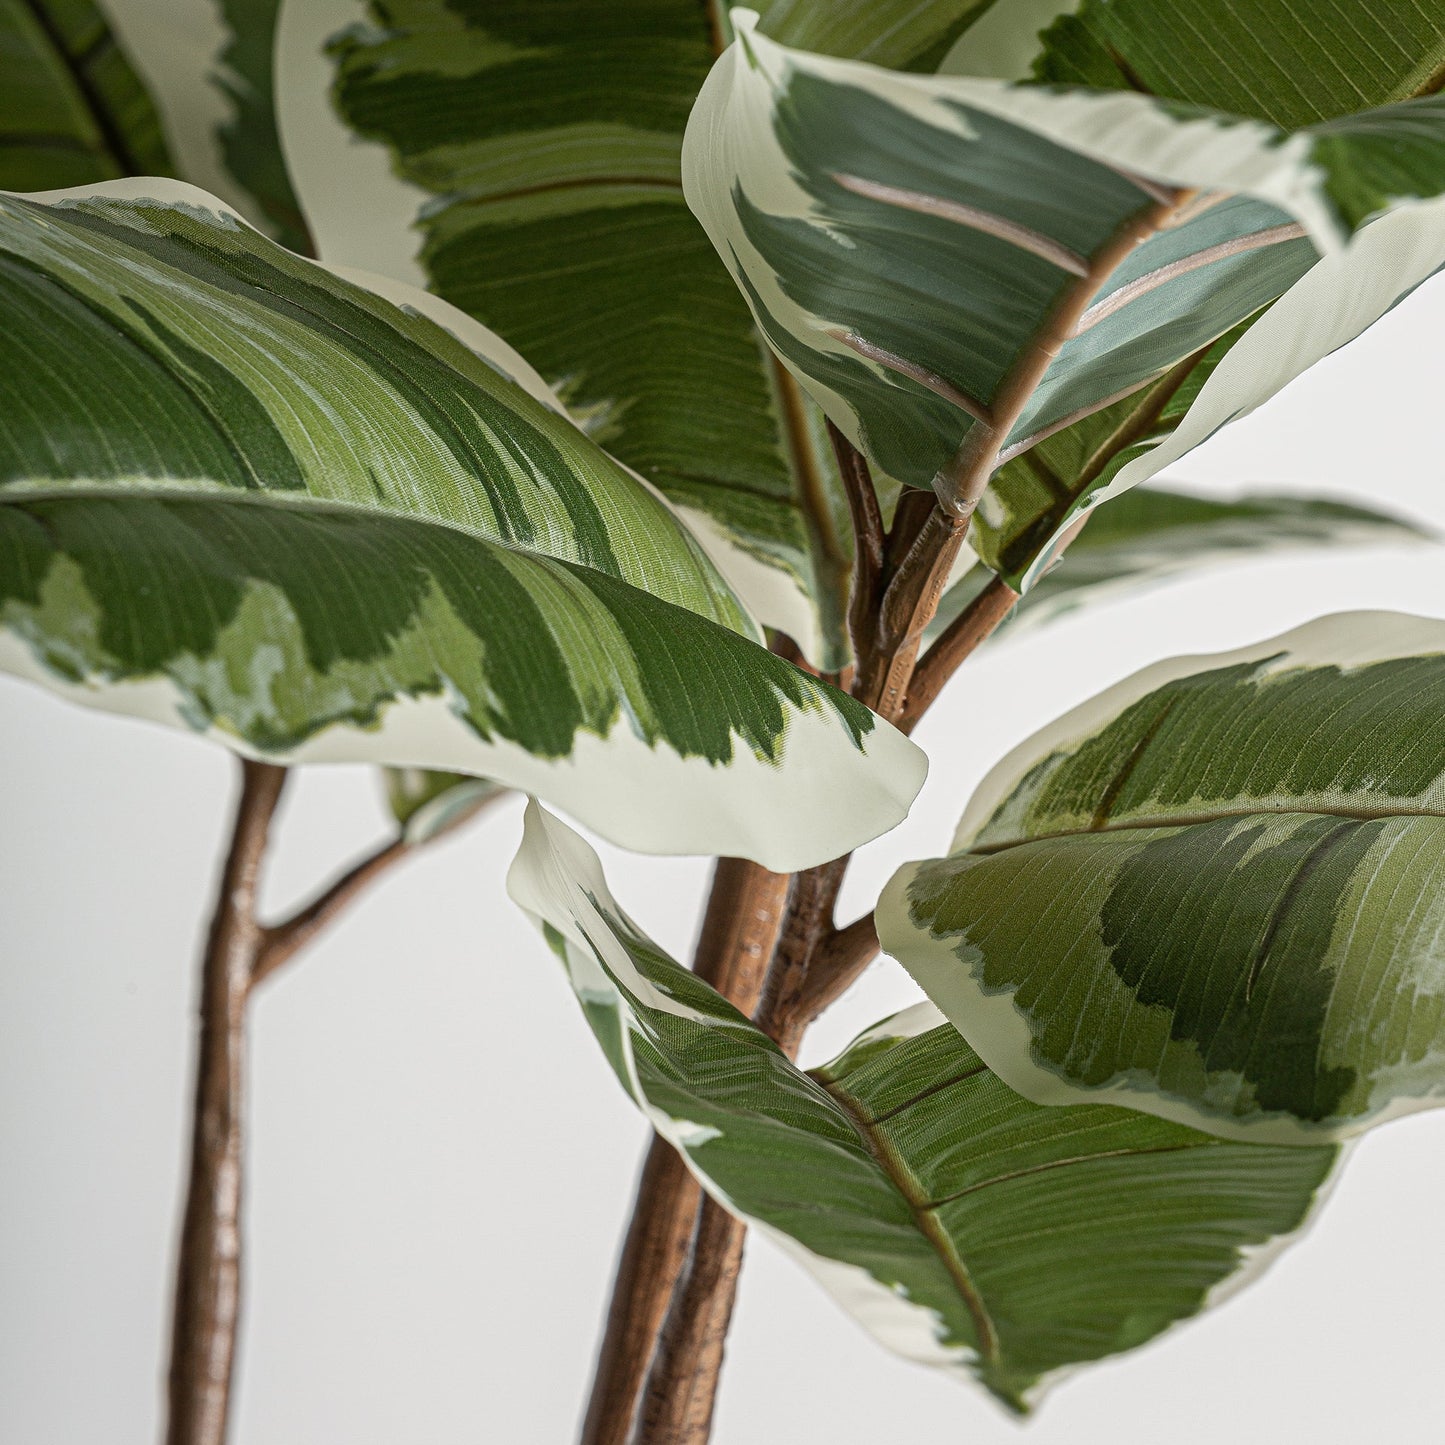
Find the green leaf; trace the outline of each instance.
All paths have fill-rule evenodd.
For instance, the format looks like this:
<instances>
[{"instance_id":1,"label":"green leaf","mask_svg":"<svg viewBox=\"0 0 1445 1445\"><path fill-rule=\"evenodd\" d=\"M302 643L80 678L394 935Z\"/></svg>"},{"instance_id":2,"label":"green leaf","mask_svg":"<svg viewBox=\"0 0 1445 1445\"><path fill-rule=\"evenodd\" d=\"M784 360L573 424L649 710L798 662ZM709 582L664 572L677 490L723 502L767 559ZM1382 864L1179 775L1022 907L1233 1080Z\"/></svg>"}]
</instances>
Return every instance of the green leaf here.
<instances>
[{"instance_id":1,"label":"green leaf","mask_svg":"<svg viewBox=\"0 0 1445 1445\"><path fill-rule=\"evenodd\" d=\"M300 254L312 254L313 247L282 153L275 108L274 52L281 0L220 0L221 17L230 33L212 78L233 103L234 112L219 128L218 137L227 170L253 203L256 223L277 241Z\"/></svg>"},{"instance_id":2,"label":"green leaf","mask_svg":"<svg viewBox=\"0 0 1445 1445\"><path fill-rule=\"evenodd\" d=\"M758 340L747 310L682 199L679 155L686 117L727 29L719 9L687 0L634 0L621 8L579 0L520 6L423 0L390 0L370 6L374 24L354 27L335 40L338 107L357 132L387 144L399 175L436 197L420 214L423 266L432 289L507 338L533 361L592 435L684 509L720 566L764 623L788 632L820 666L833 670L848 661L844 622L852 539L821 417ZM795 42L907 68L932 65L981 3L951 0L924 6L897 0L821 4L778 0L768 20ZM336 200L363 209L366 198L351 193Z\"/></svg>"},{"instance_id":3,"label":"green leaf","mask_svg":"<svg viewBox=\"0 0 1445 1445\"><path fill-rule=\"evenodd\" d=\"M788 50L748 30L714 70L694 111L683 153L687 197L748 298L765 336L824 409L886 473L967 509L997 470L1056 434L1127 400L1128 423L1085 480L1064 474L1060 504L1002 566L1011 580L1031 585L1070 523L1092 503L1144 479L1369 324L1445 260L1438 196L1445 183L1445 100L1427 98L1294 132L1121 92L1056 92L980 79L906 76ZM1271 307L1217 362L1201 386L1193 372L1217 341ZM1008 498L982 518L1010 544L1021 525Z\"/></svg>"},{"instance_id":4,"label":"green leaf","mask_svg":"<svg viewBox=\"0 0 1445 1445\"><path fill-rule=\"evenodd\" d=\"M1130 1111L1096 1104L1045 1110L1012 1093L928 1004L882 1023L821 1070L805 1073L730 1005L643 936L610 895L595 854L575 835L533 804L508 885L514 899L537 919L562 960L595 1035L625 1089L718 1201L786 1246L884 1345L955 1375L974 1374L1010 1408L1025 1410L1053 1373L1138 1346L1242 1283L1300 1227L1335 1158L1335 1150L1233 1143Z\"/></svg>"},{"instance_id":5,"label":"green leaf","mask_svg":"<svg viewBox=\"0 0 1445 1445\"><path fill-rule=\"evenodd\" d=\"M155 110L145 90L116 41L102 10L88 0L0 0L0 190L55 189L121 177L136 171L169 174L171 163Z\"/></svg>"},{"instance_id":6,"label":"green leaf","mask_svg":"<svg viewBox=\"0 0 1445 1445\"><path fill-rule=\"evenodd\" d=\"M467 822L485 805L508 791L504 785L485 778L471 777L458 773L412 768L389 768L384 771L387 799L393 815L401 826L403 837L412 844L426 843Z\"/></svg>"},{"instance_id":7,"label":"green leaf","mask_svg":"<svg viewBox=\"0 0 1445 1445\"><path fill-rule=\"evenodd\" d=\"M1037 1103L1111 1100L1230 1137L1284 1143L1342 1138L1395 1115L1435 1105L1445 1093L1445 994L1439 986L1445 918L1445 623L1384 612L1329 617L1235 653L1163 661L1101 694L1026 741L988 776L971 801L948 858L907 866L889 884L877 910L880 938L1004 1080Z\"/></svg>"},{"instance_id":8,"label":"green leaf","mask_svg":"<svg viewBox=\"0 0 1445 1445\"><path fill-rule=\"evenodd\" d=\"M1284 495L1246 494L1229 501L1147 485L1137 487L1094 515L1055 565L1020 599L1002 636L1012 635L1016 629L1054 620L1083 604L1112 599L1196 568L1244 558L1253 553L1310 547L1377 546L1433 539L1427 530L1390 514L1326 499ZM934 637L971 603L995 575L987 566L974 566L948 591L929 630Z\"/></svg>"},{"instance_id":9,"label":"green leaf","mask_svg":"<svg viewBox=\"0 0 1445 1445\"><path fill-rule=\"evenodd\" d=\"M469 772L553 798L603 834L641 850L740 853L785 871L825 860L894 825L922 781L923 756L858 704L765 651L733 595L665 504L513 376L536 383L522 360L445 302L391 283L371 291L287 252L195 188L145 179L34 200L0 197L0 529L0 611L8 667L88 702L210 732L243 752L304 761L336 758Z\"/></svg>"},{"instance_id":10,"label":"green leaf","mask_svg":"<svg viewBox=\"0 0 1445 1445\"><path fill-rule=\"evenodd\" d=\"M1413 0L1314 0L1304 6L1274 0L1194 0L1185 8L1170 0L1084 0L1072 14L1061 15L1043 35L1032 73L1039 81L1130 89L1265 120L1288 130L1435 91L1445 70L1445 10Z\"/></svg>"}]
</instances>

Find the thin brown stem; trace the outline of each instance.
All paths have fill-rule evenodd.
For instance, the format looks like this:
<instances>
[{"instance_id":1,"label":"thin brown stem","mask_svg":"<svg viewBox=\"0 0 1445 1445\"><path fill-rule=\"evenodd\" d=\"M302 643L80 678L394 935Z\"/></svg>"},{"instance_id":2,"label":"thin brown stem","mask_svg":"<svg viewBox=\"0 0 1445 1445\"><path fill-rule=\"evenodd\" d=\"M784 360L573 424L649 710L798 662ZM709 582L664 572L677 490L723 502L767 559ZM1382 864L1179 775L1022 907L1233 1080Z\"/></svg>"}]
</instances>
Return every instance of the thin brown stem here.
<instances>
[{"instance_id":1,"label":"thin brown stem","mask_svg":"<svg viewBox=\"0 0 1445 1445\"><path fill-rule=\"evenodd\" d=\"M910 732L937 697L959 666L1007 617L1019 599L1019 594L999 577L994 577L972 602L949 625L919 661L909 683L904 708L895 722L903 731Z\"/></svg>"},{"instance_id":2,"label":"thin brown stem","mask_svg":"<svg viewBox=\"0 0 1445 1445\"><path fill-rule=\"evenodd\" d=\"M830 420L826 425L844 485L855 539L855 560L848 612L849 631L855 655L861 655L867 643L884 563L885 529L871 472L863 455Z\"/></svg>"},{"instance_id":3,"label":"thin brown stem","mask_svg":"<svg viewBox=\"0 0 1445 1445\"><path fill-rule=\"evenodd\" d=\"M681 1281L663 1327L655 1363L649 1378L636 1445L706 1445L711 1428L727 1335L733 1313L747 1227L709 1197L702 1198L686 1273Z\"/></svg>"},{"instance_id":4,"label":"thin brown stem","mask_svg":"<svg viewBox=\"0 0 1445 1445\"><path fill-rule=\"evenodd\" d=\"M676 1150L660 1136L654 1134L640 1175L631 1218L618 1261L609 1311L595 1369L593 1386L580 1436L581 1445L626 1445L631 1437L637 1403L677 1283L691 1252L701 1190Z\"/></svg>"},{"instance_id":5,"label":"thin brown stem","mask_svg":"<svg viewBox=\"0 0 1445 1445\"><path fill-rule=\"evenodd\" d=\"M843 928L833 932L820 946L808 969L797 997L796 1011L804 1029L845 993L878 955L880 949L874 915L871 911Z\"/></svg>"},{"instance_id":6,"label":"thin brown stem","mask_svg":"<svg viewBox=\"0 0 1445 1445\"><path fill-rule=\"evenodd\" d=\"M273 765L245 760L236 819L202 964L197 1081L189 1180L179 1252L168 1388L167 1445L222 1445L226 1438L239 1309L246 1000L263 933L254 916L259 873L272 819L286 778L286 770Z\"/></svg>"},{"instance_id":7,"label":"thin brown stem","mask_svg":"<svg viewBox=\"0 0 1445 1445\"><path fill-rule=\"evenodd\" d=\"M365 857L328 886L311 902L284 921L261 930L261 943L254 966L252 982L258 984L285 964L327 926L375 880L412 852L412 846L403 838L396 838Z\"/></svg>"},{"instance_id":8,"label":"thin brown stem","mask_svg":"<svg viewBox=\"0 0 1445 1445\"><path fill-rule=\"evenodd\" d=\"M692 1249L701 1191L671 1145L654 1136L641 1174L631 1219L621 1251L608 1316L580 1438L582 1445L628 1445L639 1397L677 1281ZM787 899L790 879L742 859L720 858L717 864L694 960L695 972L747 1014L757 1006Z\"/></svg>"},{"instance_id":9,"label":"thin brown stem","mask_svg":"<svg viewBox=\"0 0 1445 1445\"><path fill-rule=\"evenodd\" d=\"M796 1053L802 1032L800 999L812 958L823 941L834 934L834 908L850 858L845 857L795 875L790 895L786 919L755 1017L758 1026L776 1040L789 1054Z\"/></svg>"}]
</instances>

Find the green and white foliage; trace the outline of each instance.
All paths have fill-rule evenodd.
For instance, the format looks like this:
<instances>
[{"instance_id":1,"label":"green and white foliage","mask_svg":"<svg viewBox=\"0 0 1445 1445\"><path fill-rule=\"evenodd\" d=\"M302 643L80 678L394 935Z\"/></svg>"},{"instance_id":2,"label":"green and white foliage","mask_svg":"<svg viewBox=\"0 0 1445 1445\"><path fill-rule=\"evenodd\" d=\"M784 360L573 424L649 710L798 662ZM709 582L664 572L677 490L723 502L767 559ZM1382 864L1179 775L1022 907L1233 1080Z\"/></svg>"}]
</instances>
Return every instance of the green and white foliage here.
<instances>
[{"instance_id":1,"label":"green and white foliage","mask_svg":"<svg viewBox=\"0 0 1445 1445\"><path fill-rule=\"evenodd\" d=\"M1432 97L1287 132L1266 122L1214 114L1128 92L1057 91L968 77L915 77L789 50L757 33L735 12L742 36L712 72L691 118L683 155L686 196L747 296L765 336L824 409L888 474L966 507L994 471L1057 432L1128 399L1122 434L1062 510L1003 566L1010 579L1030 584L1069 525L1091 503L1143 480L1369 324L1445 260L1445 101ZM1209 351L1266 306L1271 309L1223 355ZM985 499L981 516L993 529L1017 530ZM1165 418L1166 409L1193 385L1184 415ZM1192 375L1204 359L1215 363L1206 381Z\"/></svg>"},{"instance_id":2,"label":"green and white foliage","mask_svg":"<svg viewBox=\"0 0 1445 1445\"><path fill-rule=\"evenodd\" d=\"M100 0L99 9L148 91L169 144L171 162L133 154L120 165L93 176L74 175L52 165L23 182L7 181L6 188L24 191L62 188L93 179L149 174L170 174L217 195L254 225L292 249L307 253L310 246L282 156L276 120L275 41L282 0ZM0 53L0 95L11 81L14 60ZM87 6L47 0L51 9L78 10ZM50 94L56 94L56 81L46 80Z\"/></svg>"},{"instance_id":3,"label":"green and white foliage","mask_svg":"<svg viewBox=\"0 0 1445 1445\"><path fill-rule=\"evenodd\" d=\"M852 541L820 415L757 338L746 307L683 201L679 158L688 111L729 30L721 9L691 0L632 0L619 7L578 0L502 5L490 0L380 0L334 42L337 105L357 133L387 145L399 176L420 189L421 264L431 288L508 339L533 361L592 435L681 506L724 572L763 622L791 634L815 662L832 669L848 660L843 617ZM776 1L764 22L795 43L908 69L933 67L981 0ZM305 196L324 250L337 231L350 234L369 203L366 187Z\"/></svg>"},{"instance_id":4,"label":"green and white foliage","mask_svg":"<svg viewBox=\"0 0 1445 1445\"><path fill-rule=\"evenodd\" d=\"M205 193L171 182L135 181L40 197L0 199L0 528L4 665L83 701L205 731L243 752L287 760L364 760L475 773L551 798L603 834L641 850L737 853L783 870L820 862L896 824L923 779L923 756L863 707L764 650L735 597L664 503L508 372L528 378L524 362L445 302L390 284L381 295L274 245Z\"/></svg>"},{"instance_id":5,"label":"green and white foliage","mask_svg":"<svg viewBox=\"0 0 1445 1445\"><path fill-rule=\"evenodd\" d=\"M485 805L509 790L489 779L448 772L413 768L387 768L384 773L387 802L406 842L415 845L426 843L465 823Z\"/></svg>"},{"instance_id":6,"label":"green and white foliage","mask_svg":"<svg viewBox=\"0 0 1445 1445\"><path fill-rule=\"evenodd\" d=\"M720 1203L786 1247L882 1344L955 1375L974 1375L1011 1409L1025 1410L1053 1373L1135 1347L1242 1283L1301 1225L1336 1156L1330 1146L1301 1149L1234 1143L1124 1109L1094 1104L1051 1110L1029 1103L1002 1083L930 1005L884 1021L823 1069L805 1073L720 996L661 952L620 910L587 844L534 804L508 885L514 899L537 919L561 959L597 1039L627 1092Z\"/></svg>"},{"instance_id":7,"label":"green and white foliage","mask_svg":"<svg viewBox=\"0 0 1445 1445\"><path fill-rule=\"evenodd\" d=\"M1009 1085L1040 1103L1116 1101L1231 1138L1293 1143L1345 1137L1392 1116L1435 1105L1445 1091L1445 726L1445 623L1384 612L1334 615L1235 653L1167 660L1128 679L1038 732L997 766L972 799L947 858L905 866L886 889L877 913L880 938Z\"/></svg>"},{"instance_id":8,"label":"green and white foliage","mask_svg":"<svg viewBox=\"0 0 1445 1445\"><path fill-rule=\"evenodd\" d=\"M311 243L281 150L276 111L274 56L281 0L218 0L229 36L210 79L230 98L234 110L217 131L227 171L259 212L257 224L282 244L305 255L311 252Z\"/></svg>"},{"instance_id":9,"label":"green and white foliage","mask_svg":"<svg viewBox=\"0 0 1445 1445\"><path fill-rule=\"evenodd\" d=\"M1111 600L1200 567L1248 559L1251 555L1317 547L1394 545L1433 540L1433 535L1415 524L1383 512L1331 500L1289 495L1247 494L1225 501L1184 491L1144 485L1131 490L1094 515L1051 569L1021 598L1000 638L1012 636L1017 629L1052 621L1082 605ZM946 594L928 633L935 637L978 596L994 575L986 566L972 566Z\"/></svg>"},{"instance_id":10,"label":"green and white foliage","mask_svg":"<svg viewBox=\"0 0 1445 1445\"><path fill-rule=\"evenodd\" d=\"M170 174L171 163L156 111L102 11L89 0L0 0L0 189L27 191L81 185L139 173Z\"/></svg>"}]
</instances>

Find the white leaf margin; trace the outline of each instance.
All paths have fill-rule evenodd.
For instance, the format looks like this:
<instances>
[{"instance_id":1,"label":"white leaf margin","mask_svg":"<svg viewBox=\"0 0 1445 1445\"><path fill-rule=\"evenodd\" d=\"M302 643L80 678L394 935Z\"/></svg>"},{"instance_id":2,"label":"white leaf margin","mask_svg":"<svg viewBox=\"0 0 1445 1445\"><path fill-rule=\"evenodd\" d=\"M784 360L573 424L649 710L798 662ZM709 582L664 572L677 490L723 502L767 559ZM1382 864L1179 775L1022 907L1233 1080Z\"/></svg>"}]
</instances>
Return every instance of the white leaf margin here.
<instances>
[{"instance_id":1,"label":"white leaf margin","mask_svg":"<svg viewBox=\"0 0 1445 1445\"><path fill-rule=\"evenodd\" d=\"M907 971L994 1073L1018 1094L1038 1105L1110 1104L1154 1115L1232 1141L1292 1146L1342 1143L1394 1119L1441 1106L1441 1093L1392 1099L1385 1107L1342 1125L1314 1126L1283 1116L1237 1121L1208 1114L1186 1101L1134 1087L1127 1077L1086 1088L1035 1062L1033 1031L1010 991L986 990L957 955L958 939L936 937L912 922L908 893L920 870L933 859L903 864L882 890L875 913L881 948ZM1332 666L1348 670L1396 658L1445 653L1445 620L1384 611L1362 611L1327 615L1278 636L1228 652L1179 656L1144 668L1063 715L1011 751L987 774L972 796L949 849L950 856L970 847L981 831L999 812L1033 767L1051 755L1072 750L1156 688L1195 674L1245 663L1261 663L1260 677L1304 667ZM1445 808L1444 774L1425 796ZM1016 805L1020 814L1029 800L1021 796Z\"/></svg>"},{"instance_id":2,"label":"white leaf margin","mask_svg":"<svg viewBox=\"0 0 1445 1445\"><path fill-rule=\"evenodd\" d=\"M684 1118L675 1118L649 1101L636 1074L631 1045L634 1017L595 955L603 954L608 969L649 1006L681 1017L694 1018L692 1011L659 990L642 975L613 934L609 913L636 929L609 889L596 853L578 835L531 800L526 811L522 844L507 876L508 895L540 926L549 924L566 942L564 962L578 999L615 1008L624 1025L621 1040L629 1094L656 1131L675 1148L702 1188L720 1205L758 1231L815 1277L830 1295L884 1346L911 1360L973 1382L968 1363L975 1354L970 1348L940 1343L941 1320L936 1312L881 1284L862 1267L816 1254L777 1228L740 1209L714 1181L698 1159L696 1152L716 1134ZM908 1022L918 1033L942 1020L926 1004ZM889 1024L905 1024L901 1016Z\"/></svg>"},{"instance_id":3,"label":"white leaf margin","mask_svg":"<svg viewBox=\"0 0 1445 1445\"><path fill-rule=\"evenodd\" d=\"M651 748L634 732L623 708L606 738L579 730L569 756L546 760L503 738L484 739L463 721L446 697L397 697L370 728L335 722L290 750L261 753L224 728L210 726L202 734L245 756L288 764L364 762L452 771L484 777L547 799L608 840L640 853L744 856L776 872L793 872L837 857L894 828L907 814L927 774L927 755L882 718L856 747L841 720L820 704L799 710L786 704L787 724L774 762L758 757L735 735L732 761L716 766L701 757L684 757L664 741ZM179 687L162 678L118 681L98 675L77 683L53 673L14 632L0 631L0 669L80 705L197 734ZM437 297L382 277L375 294L433 319L491 366L546 403L557 401L525 359L474 320ZM46 206L73 199L144 200L199 209L260 233L230 205L185 182L143 176L24 196ZM309 261L369 290L374 279L360 271Z\"/></svg>"}]
</instances>

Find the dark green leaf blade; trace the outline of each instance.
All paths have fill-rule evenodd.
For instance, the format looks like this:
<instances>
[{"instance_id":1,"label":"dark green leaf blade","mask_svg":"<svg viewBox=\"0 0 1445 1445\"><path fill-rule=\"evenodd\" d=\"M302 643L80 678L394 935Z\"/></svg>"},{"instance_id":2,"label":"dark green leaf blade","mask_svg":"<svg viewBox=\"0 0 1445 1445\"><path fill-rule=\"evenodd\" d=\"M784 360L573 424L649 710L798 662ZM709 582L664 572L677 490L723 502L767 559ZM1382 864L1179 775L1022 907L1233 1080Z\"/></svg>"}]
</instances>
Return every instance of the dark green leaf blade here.
<instances>
[{"instance_id":1,"label":"dark green leaf blade","mask_svg":"<svg viewBox=\"0 0 1445 1445\"><path fill-rule=\"evenodd\" d=\"M644 937L609 894L595 855L573 834L533 805L508 889L544 928L623 1087L718 1200L783 1243L883 1344L953 1374L975 1374L1006 1406L1026 1410L1053 1372L1130 1349L1205 1308L1221 1287L1240 1285L1253 1270L1246 1259L1264 1245L1276 1250L1302 1225L1336 1151L1226 1143L1194 1130L1109 1106L1040 1109L1007 1088L927 1004L871 1029L832 1064L806 1075L733 1008Z\"/></svg>"},{"instance_id":2,"label":"dark green leaf blade","mask_svg":"<svg viewBox=\"0 0 1445 1445\"><path fill-rule=\"evenodd\" d=\"M737 600L666 504L549 406L522 358L438 298L386 283L368 290L265 239L203 191L145 179L34 199L0 196L0 502L6 542L1 578L6 667L90 704L209 732L242 752L302 760L346 759L464 771L554 797L604 833L646 850L768 854L774 867L807 866L896 823L923 777L923 757L858 704L766 651Z\"/></svg>"},{"instance_id":3,"label":"dark green leaf blade","mask_svg":"<svg viewBox=\"0 0 1445 1445\"><path fill-rule=\"evenodd\" d=\"M155 108L119 46L101 8L87 0L0 0L0 190L49 190L111 179L135 173L171 174L171 163Z\"/></svg>"}]
</instances>

